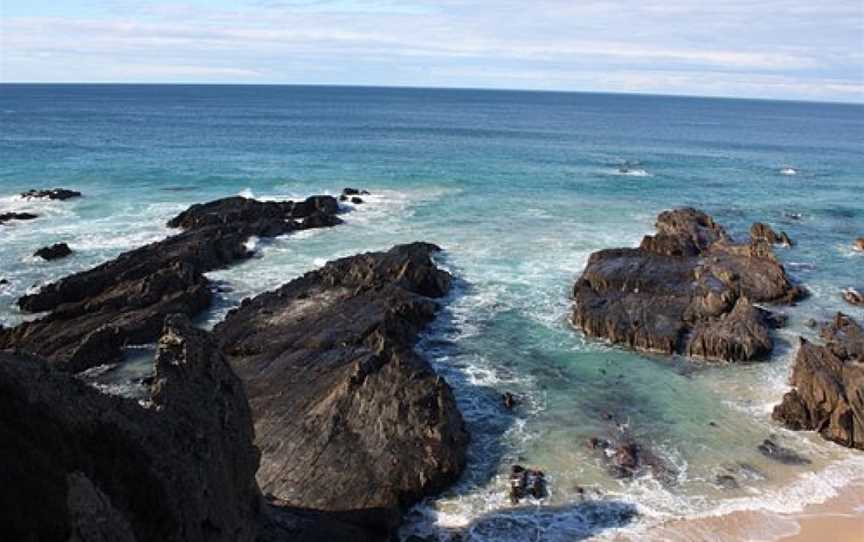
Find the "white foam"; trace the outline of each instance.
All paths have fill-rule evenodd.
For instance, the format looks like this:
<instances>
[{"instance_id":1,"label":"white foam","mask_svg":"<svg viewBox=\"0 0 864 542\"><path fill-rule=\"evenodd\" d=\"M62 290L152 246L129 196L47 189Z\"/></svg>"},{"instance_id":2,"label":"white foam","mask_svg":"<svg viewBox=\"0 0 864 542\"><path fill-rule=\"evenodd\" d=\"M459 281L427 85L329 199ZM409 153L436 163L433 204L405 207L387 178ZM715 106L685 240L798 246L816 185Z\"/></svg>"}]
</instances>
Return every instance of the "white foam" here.
<instances>
[{"instance_id":1,"label":"white foam","mask_svg":"<svg viewBox=\"0 0 864 542\"><path fill-rule=\"evenodd\" d=\"M782 175L789 176L793 176L798 174L797 170L791 167L785 167L780 170L780 174Z\"/></svg>"}]
</instances>

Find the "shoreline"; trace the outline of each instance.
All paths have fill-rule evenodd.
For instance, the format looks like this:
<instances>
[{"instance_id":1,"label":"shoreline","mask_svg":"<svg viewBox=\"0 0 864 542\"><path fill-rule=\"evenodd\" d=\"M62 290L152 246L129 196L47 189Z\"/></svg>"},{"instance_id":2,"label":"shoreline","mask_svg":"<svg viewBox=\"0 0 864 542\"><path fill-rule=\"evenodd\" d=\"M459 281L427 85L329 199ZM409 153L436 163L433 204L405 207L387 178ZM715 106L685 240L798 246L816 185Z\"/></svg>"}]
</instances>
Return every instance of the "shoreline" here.
<instances>
[{"instance_id":1,"label":"shoreline","mask_svg":"<svg viewBox=\"0 0 864 542\"><path fill-rule=\"evenodd\" d=\"M764 542L860 542L864 539L864 478L859 478L839 489L837 494L823 502L808 505L798 512L782 513L763 511L738 511L718 516L689 519L679 519L657 526L637 535L614 536L613 540L622 542L627 541L646 540L670 542L736 542L741 541Z\"/></svg>"}]
</instances>

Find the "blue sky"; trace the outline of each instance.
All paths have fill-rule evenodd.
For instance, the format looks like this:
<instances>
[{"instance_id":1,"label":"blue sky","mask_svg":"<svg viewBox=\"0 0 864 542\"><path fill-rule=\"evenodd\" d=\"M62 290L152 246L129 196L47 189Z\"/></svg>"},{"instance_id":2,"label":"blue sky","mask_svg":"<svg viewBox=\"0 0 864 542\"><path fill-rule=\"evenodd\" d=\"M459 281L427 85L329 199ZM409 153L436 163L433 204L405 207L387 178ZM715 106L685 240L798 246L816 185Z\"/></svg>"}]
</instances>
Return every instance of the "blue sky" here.
<instances>
[{"instance_id":1,"label":"blue sky","mask_svg":"<svg viewBox=\"0 0 864 542\"><path fill-rule=\"evenodd\" d=\"M0 0L0 81L71 82L203 82L344 84L603 91L864 102L864 0L783 0L523 0L366 0Z\"/></svg>"}]
</instances>

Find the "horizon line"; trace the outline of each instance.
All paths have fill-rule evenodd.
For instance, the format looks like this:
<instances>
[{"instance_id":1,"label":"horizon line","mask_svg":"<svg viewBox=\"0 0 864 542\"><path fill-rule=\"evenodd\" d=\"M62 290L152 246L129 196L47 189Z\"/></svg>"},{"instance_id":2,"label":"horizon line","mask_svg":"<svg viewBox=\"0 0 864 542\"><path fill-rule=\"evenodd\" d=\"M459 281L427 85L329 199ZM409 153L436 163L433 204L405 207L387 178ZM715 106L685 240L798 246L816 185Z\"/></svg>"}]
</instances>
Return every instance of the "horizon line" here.
<instances>
[{"instance_id":1,"label":"horizon line","mask_svg":"<svg viewBox=\"0 0 864 542\"><path fill-rule=\"evenodd\" d=\"M674 94L633 91L602 91L522 88L490 87L432 86L402 85L381 85L338 83L282 83L266 82L262 83L242 82L121 82L114 81L92 82L84 81L62 82L26 81L0 81L0 86L28 85L34 86L189 86L262 87L310 87L384 89L405 90L437 90L503 92L545 93L556 94L577 94L674 98L705 99L769 102L864 106L864 95L859 102L835 100L816 100L789 98L767 98L718 95Z\"/></svg>"}]
</instances>

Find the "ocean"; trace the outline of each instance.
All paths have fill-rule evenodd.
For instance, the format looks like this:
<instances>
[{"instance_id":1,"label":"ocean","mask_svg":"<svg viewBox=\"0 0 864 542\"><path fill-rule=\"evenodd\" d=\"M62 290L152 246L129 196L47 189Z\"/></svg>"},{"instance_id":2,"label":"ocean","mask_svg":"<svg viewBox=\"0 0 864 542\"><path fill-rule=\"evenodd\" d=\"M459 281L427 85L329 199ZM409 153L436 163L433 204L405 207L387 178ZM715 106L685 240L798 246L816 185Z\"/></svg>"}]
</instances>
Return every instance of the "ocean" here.
<instances>
[{"instance_id":1,"label":"ocean","mask_svg":"<svg viewBox=\"0 0 864 542\"><path fill-rule=\"evenodd\" d=\"M274 288L331 259L420 239L445 248L439 263L458 277L453 293L418 347L451 384L472 434L468 469L458 485L407 512L403 532L481 541L563 540L648 536L651 526L674 519L711 516L738 510L789 512L833 496L847 481L864 474L864 457L812 435L783 430L770 420L770 411L785 391L798 336L816 337L805 321L829 319L838 309L862 319L864 312L842 302L841 288L864 285L864 253L852 251L853 240L864 235L864 105L574 93L291 86L115 85L0 85L0 211L33 211L40 219L0 226L0 279L0 323L9 326L24 319L13 303L26 291L170 234L165 220L192 204L237 194L264 199L298 198L355 187L371 191L363 205L348 205L344 226L251 242L257 257L209 275L224 285L215 306L198 323L210 327L245 297ZM790 325L776 333L775 355L768 361L739 366L642 355L586 338L568 324L570 290L593 250L638 244L660 211L681 206L701 207L740 239L757 220L789 233L797 245L776 251L791 275L811 291L809 299L785 309ZM586 442L590 437L614 434L610 415L670 466L668 478L612 479ZM515 462L546 472L550 496L518 508L509 505L507 473ZM153 349L140 348L120 367L102 377L105 388L122 389L124 378L145 371ZM755 448L768 436L812 460L809 465L781 465L762 456ZM86 197L64 202L24 201L16 195L29 188L80 189ZM31 256L36 249L62 240L74 249L73 257L47 263ZM500 409L500 394L514 392L523 402L512 414ZM716 482L724 474L734 475L740 487L723 489Z\"/></svg>"}]
</instances>

